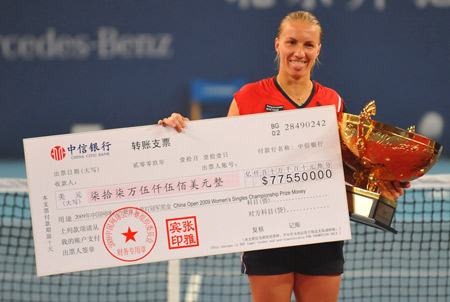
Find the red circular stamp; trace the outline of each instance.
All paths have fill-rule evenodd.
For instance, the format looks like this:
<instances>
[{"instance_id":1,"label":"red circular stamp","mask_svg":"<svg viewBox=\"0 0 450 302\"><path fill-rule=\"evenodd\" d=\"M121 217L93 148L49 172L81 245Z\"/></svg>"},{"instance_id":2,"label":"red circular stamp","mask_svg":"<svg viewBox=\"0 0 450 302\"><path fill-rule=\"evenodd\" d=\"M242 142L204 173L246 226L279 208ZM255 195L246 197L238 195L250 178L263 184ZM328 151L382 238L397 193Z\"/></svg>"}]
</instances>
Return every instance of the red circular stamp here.
<instances>
[{"instance_id":1,"label":"red circular stamp","mask_svg":"<svg viewBox=\"0 0 450 302\"><path fill-rule=\"evenodd\" d=\"M132 262L142 259L148 255L153 249L157 239L157 231L155 223L149 214L139 208L131 207L125 207L113 212L107 219L104 224L102 234L104 246L112 256L122 261Z\"/></svg>"}]
</instances>

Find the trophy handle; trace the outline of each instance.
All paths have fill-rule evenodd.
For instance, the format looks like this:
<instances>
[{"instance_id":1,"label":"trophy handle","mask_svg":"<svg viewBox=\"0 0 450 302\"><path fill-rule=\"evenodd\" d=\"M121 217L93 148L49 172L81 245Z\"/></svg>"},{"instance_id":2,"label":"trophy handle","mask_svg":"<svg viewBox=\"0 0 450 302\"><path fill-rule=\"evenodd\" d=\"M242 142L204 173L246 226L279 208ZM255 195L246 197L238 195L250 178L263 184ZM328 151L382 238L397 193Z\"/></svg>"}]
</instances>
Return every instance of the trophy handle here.
<instances>
[{"instance_id":1,"label":"trophy handle","mask_svg":"<svg viewBox=\"0 0 450 302\"><path fill-rule=\"evenodd\" d=\"M367 145L367 140L372 132L374 128L374 122L371 118L372 115L376 115L376 107L375 102L376 101L372 100L364 107L359 116L360 120L358 127L357 136L357 140L356 144L358 151L359 156L362 160L362 167L357 169L353 176L356 182L355 185L360 186L367 181L367 189L374 192L377 192L377 182L373 176L373 172L372 174L370 170L371 169L363 168L369 166L369 163L365 162L366 160L364 156L366 151ZM371 123L366 133L364 133L364 125L367 123ZM364 175L370 175L366 180Z\"/></svg>"},{"instance_id":2,"label":"trophy handle","mask_svg":"<svg viewBox=\"0 0 450 302\"><path fill-rule=\"evenodd\" d=\"M357 146L360 157L361 158L363 158L363 156L366 150L366 141L373 129L373 120L371 119L371 115L376 115L376 107L375 102L376 101L372 100L364 107L360 114L360 121L358 126L357 141ZM370 126L367 132L368 133L364 133L364 126L366 122L370 122Z\"/></svg>"}]
</instances>

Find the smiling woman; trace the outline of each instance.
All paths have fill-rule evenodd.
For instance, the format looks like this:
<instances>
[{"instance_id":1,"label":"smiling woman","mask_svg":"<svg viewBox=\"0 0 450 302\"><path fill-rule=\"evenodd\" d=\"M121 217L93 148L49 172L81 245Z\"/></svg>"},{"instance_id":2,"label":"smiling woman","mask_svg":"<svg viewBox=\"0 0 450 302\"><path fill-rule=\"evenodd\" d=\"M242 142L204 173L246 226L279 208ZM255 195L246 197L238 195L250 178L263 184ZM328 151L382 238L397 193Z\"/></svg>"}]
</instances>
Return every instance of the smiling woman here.
<instances>
[{"instance_id":1,"label":"smiling woman","mask_svg":"<svg viewBox=\"0 0 450 302\"><path fill-rule=\"evenodd\" d=\"M281 21L275 41L275 48L279 62L279 70L276 76L245 85L235 94L229 109L228 116L234 116L276 111L316 107L328 105L334 106L337 115L341 115L344 110L343 100L335 90L326 87L311 79L312 70L316 63L321 50L322 29L318 20L310 12L298 11L289 14ZM323 301L332 302L338 300L339 288L344 267L343 246L343 241L336 241L316 244L252 251L246 251L242 253L242 272L248 275L253 302L290 302L293 292L297 301ZM186 125L187 118L175 113L168 118L160 120L159 124L175 128L181 132ZM403 192L391 185L386 191L400 196Z\"/></svg>"},{"instance_id":2,"label":"smiling woman","mask_svg":"<svg viewBox=\"0 0 450 302\"><path fill-rule=\"evenodd\" d=\"M275 40L275 47L277 54L276 58L279 68L279 74L277 78L279 85L287 88L292 92L285 91L288 95L296 97L311 91L311 83L310 79L311 71L318 60L321 48L322 30L320 23L313 15L305 12L295 12L288 15L281 23L278 30L278 34Z\"/></svg>"}]
</instances>

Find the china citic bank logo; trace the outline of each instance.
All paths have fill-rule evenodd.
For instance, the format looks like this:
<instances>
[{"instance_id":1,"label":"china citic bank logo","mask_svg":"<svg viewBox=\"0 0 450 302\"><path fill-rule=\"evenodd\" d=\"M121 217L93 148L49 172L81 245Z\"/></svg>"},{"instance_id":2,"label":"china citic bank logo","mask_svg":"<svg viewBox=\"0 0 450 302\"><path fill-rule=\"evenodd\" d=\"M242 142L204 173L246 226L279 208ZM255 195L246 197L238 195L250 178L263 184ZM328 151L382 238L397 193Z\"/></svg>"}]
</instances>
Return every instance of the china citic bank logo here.
<instances>
[{"instance_id":1,"label":"china citic bank logo","mask_svg":"<svg viewBox=\"0 0 450 302\"><path fill-rule=\"evenodd\" d=\"M66 155L66 151L63 147L59 146L55 146L51 151L51 157L55 160L59 161L63 159Z\"/></svg>"}]
</instances>

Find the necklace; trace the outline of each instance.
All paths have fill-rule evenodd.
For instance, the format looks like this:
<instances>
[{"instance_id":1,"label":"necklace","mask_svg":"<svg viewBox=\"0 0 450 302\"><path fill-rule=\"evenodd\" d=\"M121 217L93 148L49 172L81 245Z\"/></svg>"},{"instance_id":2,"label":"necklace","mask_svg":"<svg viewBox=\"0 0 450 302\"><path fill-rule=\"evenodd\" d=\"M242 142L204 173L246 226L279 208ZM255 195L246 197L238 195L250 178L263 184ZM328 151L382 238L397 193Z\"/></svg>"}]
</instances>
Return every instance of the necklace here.
<instances>
[{"instance_id":1,"label":"necklace","mask_svg":"<svg viewBox=\"0 0 450 302\"><path fill-rule=\"evenodd\" d=\"M312 87L312 81L310 81L308 88L304 94L300 96L297 96L287 90L282 86L280 82L278 82L278 83L281 88L287 95L292 96L298 101L296 103L300 106L304 103L303 98L306 95L310 96L311 85Z\"/></svg>"}]
</instances>

